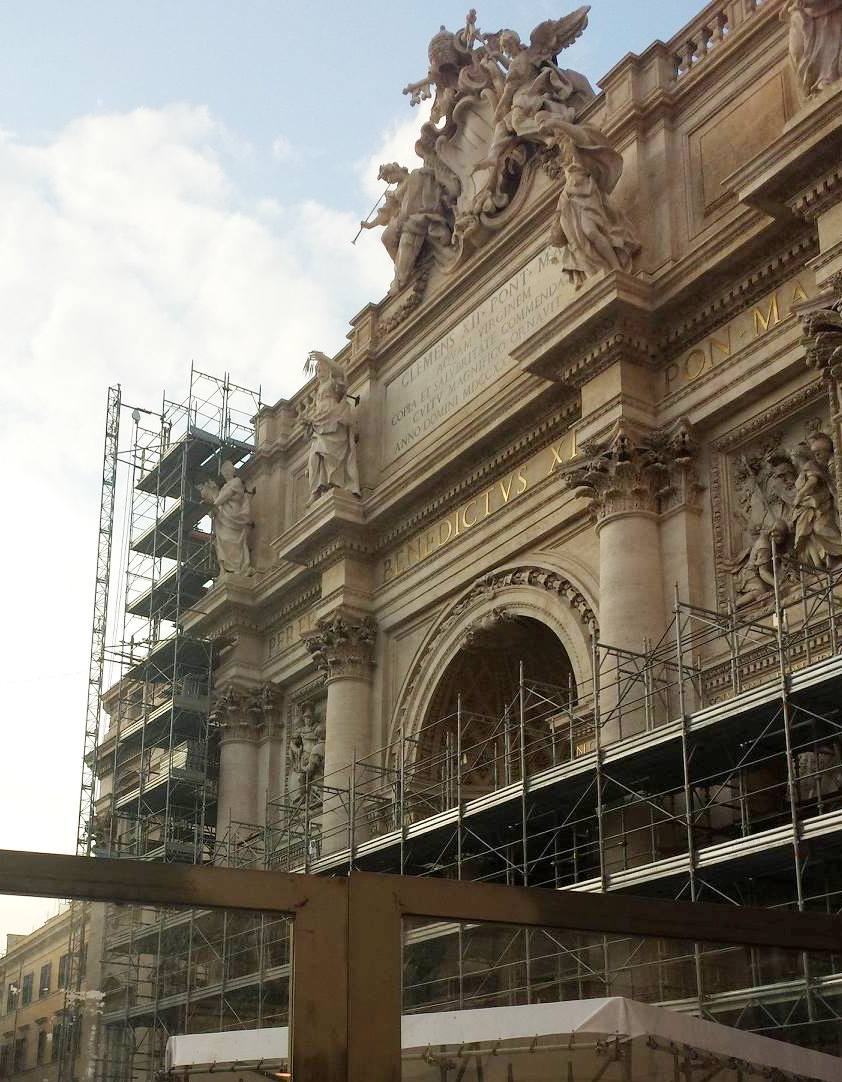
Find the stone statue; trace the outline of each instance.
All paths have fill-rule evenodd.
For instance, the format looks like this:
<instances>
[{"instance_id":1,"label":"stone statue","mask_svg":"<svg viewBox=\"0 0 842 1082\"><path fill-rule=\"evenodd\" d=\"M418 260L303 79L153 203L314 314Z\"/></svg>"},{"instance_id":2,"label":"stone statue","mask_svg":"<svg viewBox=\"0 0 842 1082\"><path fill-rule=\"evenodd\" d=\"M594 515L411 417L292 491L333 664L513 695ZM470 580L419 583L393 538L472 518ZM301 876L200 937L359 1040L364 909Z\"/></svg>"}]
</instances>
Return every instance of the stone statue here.
<instances>
[{"instance_id":1,"label":"stone statue","mask_svg":"<svg viewBox=\"0 0 842 1082\"><path fill-rule=\"evenodd\" d=\"M726 565L726 569L735 576L736 607L741 608L770 597L774 591L773 548L772 541L774 540L776 554L783 554L787 549L790 537L789 523L782 519L777 519L769 529L760 529L752 546Z\"/></svg>"},{"instance_id":2,"label":"stone statue","mask_svg":"<svg viewBox=\"0 0 842 1082\"><path fill-rule=\"evenodd\" d=\"M524 46L517 32L508 29L483 37L486 55L480 62L498 96L494 115L495 127L487 157L476 169L489 165L493 170L486 187L493 190L505 165L507 155L521 139L543 144L544 139L539 120L543 116L556 116L571 122L583 104L594 95L585 76L557 67L556 55L575 41L587 27L589 7L585 5L563 19L542 21L531 33L529 46Z\"/></svg>"},{"instance_id":3,"label":"stone statue","mask_svg":"<svg viewBox=\"0 0 842 1082\"><path fill-rule=\"evenodd\" d=\"M795 494L793 504L794 547L797 559L802 563L818 567L826 566L832 557L842 556L842 537L838 526L833 483L829 468L833 457L833 442L825 433L817 432L810 436L806 444L800 444L792 454L799 471L795 484Z\"/></svg>"},{"instance_id":4,"label":"stone statue","mask_svg":"<svg viewBox=\"0 0 842 1082\"><path fill-rule=\"evenodd\" d=\"M563 272L578 289L588 277L600 270L631 271L633 259L640 246L626 217L612 202L611 195L622 173L623 163L621 155L607 144L604 135L595 127L571 123L553 113L539 118L539 127L548 139L549 145L557 149L564 186L558 201L555 220L550 235L550 245L562 249L561 263Z\"/></svg>"},{"instance_id":5,"label":"stone statue","mask_svg":"<svg viewBox=\"0 0 842 1082\"><path fill-rule=\"evenodd\" d=\"M842 0L790 0L783 10L782 17L789 19L789 44L790 56L801 87L806 96L818 93L842 77Z\"/></svg>"},{"instance_id":6,"label":"stone statue","mask_svg":"<svg viewBox=\"0 0 842 1082\"><path fill-rule=\"evenodd\" d=\"M248 532L253 525L251 511L251 494L236 473L233 463L227 460L219 467L223 482L221 489L215 482L207 481L200 486L201 499L210 505L217 559L221 572L251 575L253 571L248 543Z\"/></svg>"},{"instance_id":7,"label":"stone statue","mask_svg":"<svg viewBox=\"0 0 842 1082\"><path fill-rule=\"evenodd\" d=\"M295 790L300 793L310 784L317 779L324 766L325 742L324 725L316 721L312 704L304 703L301 708L301 719L299 727L291 739L288 755L291 781Z\"/></svg>"},{"instance_id":8,"label":"stone statue","mask_svg":"<svg viewBox=\"0 0 842 1082\"><path fill-rule=\"evenodd\" d=\"M426 143L422 137L415 149L425 158L425 165L411 171L397 163L382 164L377 177L395 188L387 191L383 203L373 220L360 222L362 229L385 227L381 239L395 266L395 275L388 292L394 296L410 283L426 244L430 251L445 249L450 245L453 225L453 207L458 189L454 178L442 163L437 163L434 157L424 153Z\"/></svg>"},{"instance_id":9,"label":"stone statue","mask_svg":"<svg viewBox=\"0 0 842 1082\"><path fill-rule=\"evenodd\" d=\"M308 476L312 501L330 488L338 488L359 496L360 492L356 450L357 432L347 394L347 382L343 369L323 353L316 351L309 355L306 371L314 371L318 378L318 385L312 409L303 418L310 435L310 447L308 463Z\"/></svg>"}]
</instances>

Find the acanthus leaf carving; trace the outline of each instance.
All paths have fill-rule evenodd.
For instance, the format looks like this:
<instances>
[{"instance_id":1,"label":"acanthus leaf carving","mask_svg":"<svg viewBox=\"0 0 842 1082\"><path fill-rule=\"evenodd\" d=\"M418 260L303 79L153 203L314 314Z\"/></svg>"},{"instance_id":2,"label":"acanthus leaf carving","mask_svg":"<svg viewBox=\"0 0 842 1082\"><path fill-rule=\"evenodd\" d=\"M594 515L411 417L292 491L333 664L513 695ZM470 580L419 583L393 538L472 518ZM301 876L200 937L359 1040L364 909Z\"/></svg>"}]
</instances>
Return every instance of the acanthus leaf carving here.
<instances>
[{"instance_id":1,"label":"acanthus leaf carving","mask_svg":"<svg viewBox=\"0 0 842 1082\"><path fill-rule=\"evenodd\" d=\"M310 653L318 669L322 671L328 681L342 677L371 678L374 661L377 629L374 619L368 616L359 617L339 611L319 620L315 629L302 635L302 640Z\"/></svg>"},{"instance_id":2,"label":"acanthus leaf carving","mask_svg":"<svg viewBox=\"0 0 842 1082\"><path fill-rule=\"evenodd\" d=\"M632 432L621 420L607 441L583 446L579 456L563 473L564 484L578 495L589 499L591 514L597 524L612 515L625 512L660 514L682 504L695 507L704 488L698 477L696 466L696 444L689 421L681 419L669 428L642 433Z\"/></svg>"}]
</instances>

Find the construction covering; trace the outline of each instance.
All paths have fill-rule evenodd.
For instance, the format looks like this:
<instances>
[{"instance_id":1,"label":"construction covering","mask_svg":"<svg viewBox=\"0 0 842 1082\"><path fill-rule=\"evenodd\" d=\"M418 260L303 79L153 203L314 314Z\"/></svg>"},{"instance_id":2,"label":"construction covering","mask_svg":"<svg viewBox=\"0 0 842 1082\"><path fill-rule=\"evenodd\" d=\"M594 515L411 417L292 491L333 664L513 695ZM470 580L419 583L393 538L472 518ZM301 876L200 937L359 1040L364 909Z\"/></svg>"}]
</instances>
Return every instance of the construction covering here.
<instances>
[{"instance_id":1,"label":"construction covering","mask_svg":"<svg viewBox=\"0 0 842 1082\"><path fill-rule=\"evenodd\" d=\"M414 1082L595 1082L617 1078L625 1082L747 1082L751 1077L842 1082L842 1060L822 1053L622 997L607 998L403 1016L402 1023L402 1078ZM165 1057L168 1076L191 1075L191 1082L221 1082L225 1073L240 1079L249 1071L276 1078L288 1069L288 1029L284 1028L190 1035L169 1038Z\"/></svg>"}]
</instances>

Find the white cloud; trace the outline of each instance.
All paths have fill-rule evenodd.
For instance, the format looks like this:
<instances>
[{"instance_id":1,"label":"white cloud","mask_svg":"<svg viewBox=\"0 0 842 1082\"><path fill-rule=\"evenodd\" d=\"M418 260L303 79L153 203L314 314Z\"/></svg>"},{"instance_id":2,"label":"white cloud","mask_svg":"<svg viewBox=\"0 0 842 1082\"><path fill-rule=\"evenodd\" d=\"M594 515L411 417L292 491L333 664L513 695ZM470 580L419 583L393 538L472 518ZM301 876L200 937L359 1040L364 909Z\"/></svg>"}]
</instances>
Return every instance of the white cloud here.
<instances>
[{"instance_id":1,"label":"white cloud","mask_svg":"<svg viewBox=\"0 0 842 1082\"><path fill-rule=\"evenodd\" d=\"M407 98L407 115L395 119L383 134L380 144L375 151L359 163L358 169L362 185L366 193L373 201L383 192L384 184L378 177L378 171L381 164L395 161L411 169L419 166L421 162L414 149L422 124L429 119L432 102L427 100L417 107L409 107Z\"/></svg>"},{"instance_id":2,"label":"white cloud","mask_svg":"<svg viewBox=\"0 0 842 1082\"><path fill-rule=\"evenodd\" d=\"M0 632L4 699L0 787L0 847L67 850L74 845L106 387L121 381L127 401L155 408L165 387L174 398L183 394L191 358L205 372L229 371L240 384L262 386L269 401L300 386L303 360L309 349L335 350L344 343L348 318L368 300L382 296L391 276L390 262L373 232L351 247L358 217L311 202L292 205L245 196L226 165L242 145L201 106L175 106L76 119L42 146L0 132L0 297L0 450L4 463L4 523L0 535L5 615ZM0 901L0 931L26 931L54 909L54 903Z\"/></svg>"},{"instance_id":3,"label":"white cloud","mask_svg":"<svg viewBox=\"0 0 842 1082\"><path fill-rule=\"evenodd\" d=\"M271 148L272 155L275 160L281 162L289 161L293 154L293 147L289 139L282 135L278 135L273 142Z\"/></svg>"}]
</instances>

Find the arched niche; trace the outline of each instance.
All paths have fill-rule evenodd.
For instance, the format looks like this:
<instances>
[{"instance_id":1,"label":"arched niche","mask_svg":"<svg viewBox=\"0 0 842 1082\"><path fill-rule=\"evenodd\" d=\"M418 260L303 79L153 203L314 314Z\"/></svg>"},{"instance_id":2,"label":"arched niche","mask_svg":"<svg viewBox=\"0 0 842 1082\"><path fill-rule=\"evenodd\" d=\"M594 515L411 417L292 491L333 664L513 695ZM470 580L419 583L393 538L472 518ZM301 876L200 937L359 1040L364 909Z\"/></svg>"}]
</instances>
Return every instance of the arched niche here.
<instances>
[{"instance_id":1,"label":"arched niche","mask_svg":"<svg viewBox=\"0 0 842 1082\"><path fill-rule=\"evenodd\" d=\"M436 739L426 739L425 732L438 721L442 722L440 741L447 730L447 715L452 713L461 690L464 708L480 713L477 681L464 679L471 673L472 658L484 657L481 668L487 672L500 663L493 688L487 689L486 701L501 709L513 690L512 679L518 679L521 660L528 678L538 682L550 675L555 678L545 681L570 697L591 680L591 640L596 623L590 593L566 574L545 561L511 564L481 577L451 605L431 629L415 657L401 691L393 718L390 747L399 747L401 737L410 738L413 758L435 751ZM456 686L461 682L472 686L464 690Z\"/></svg>"}]
</instances>

